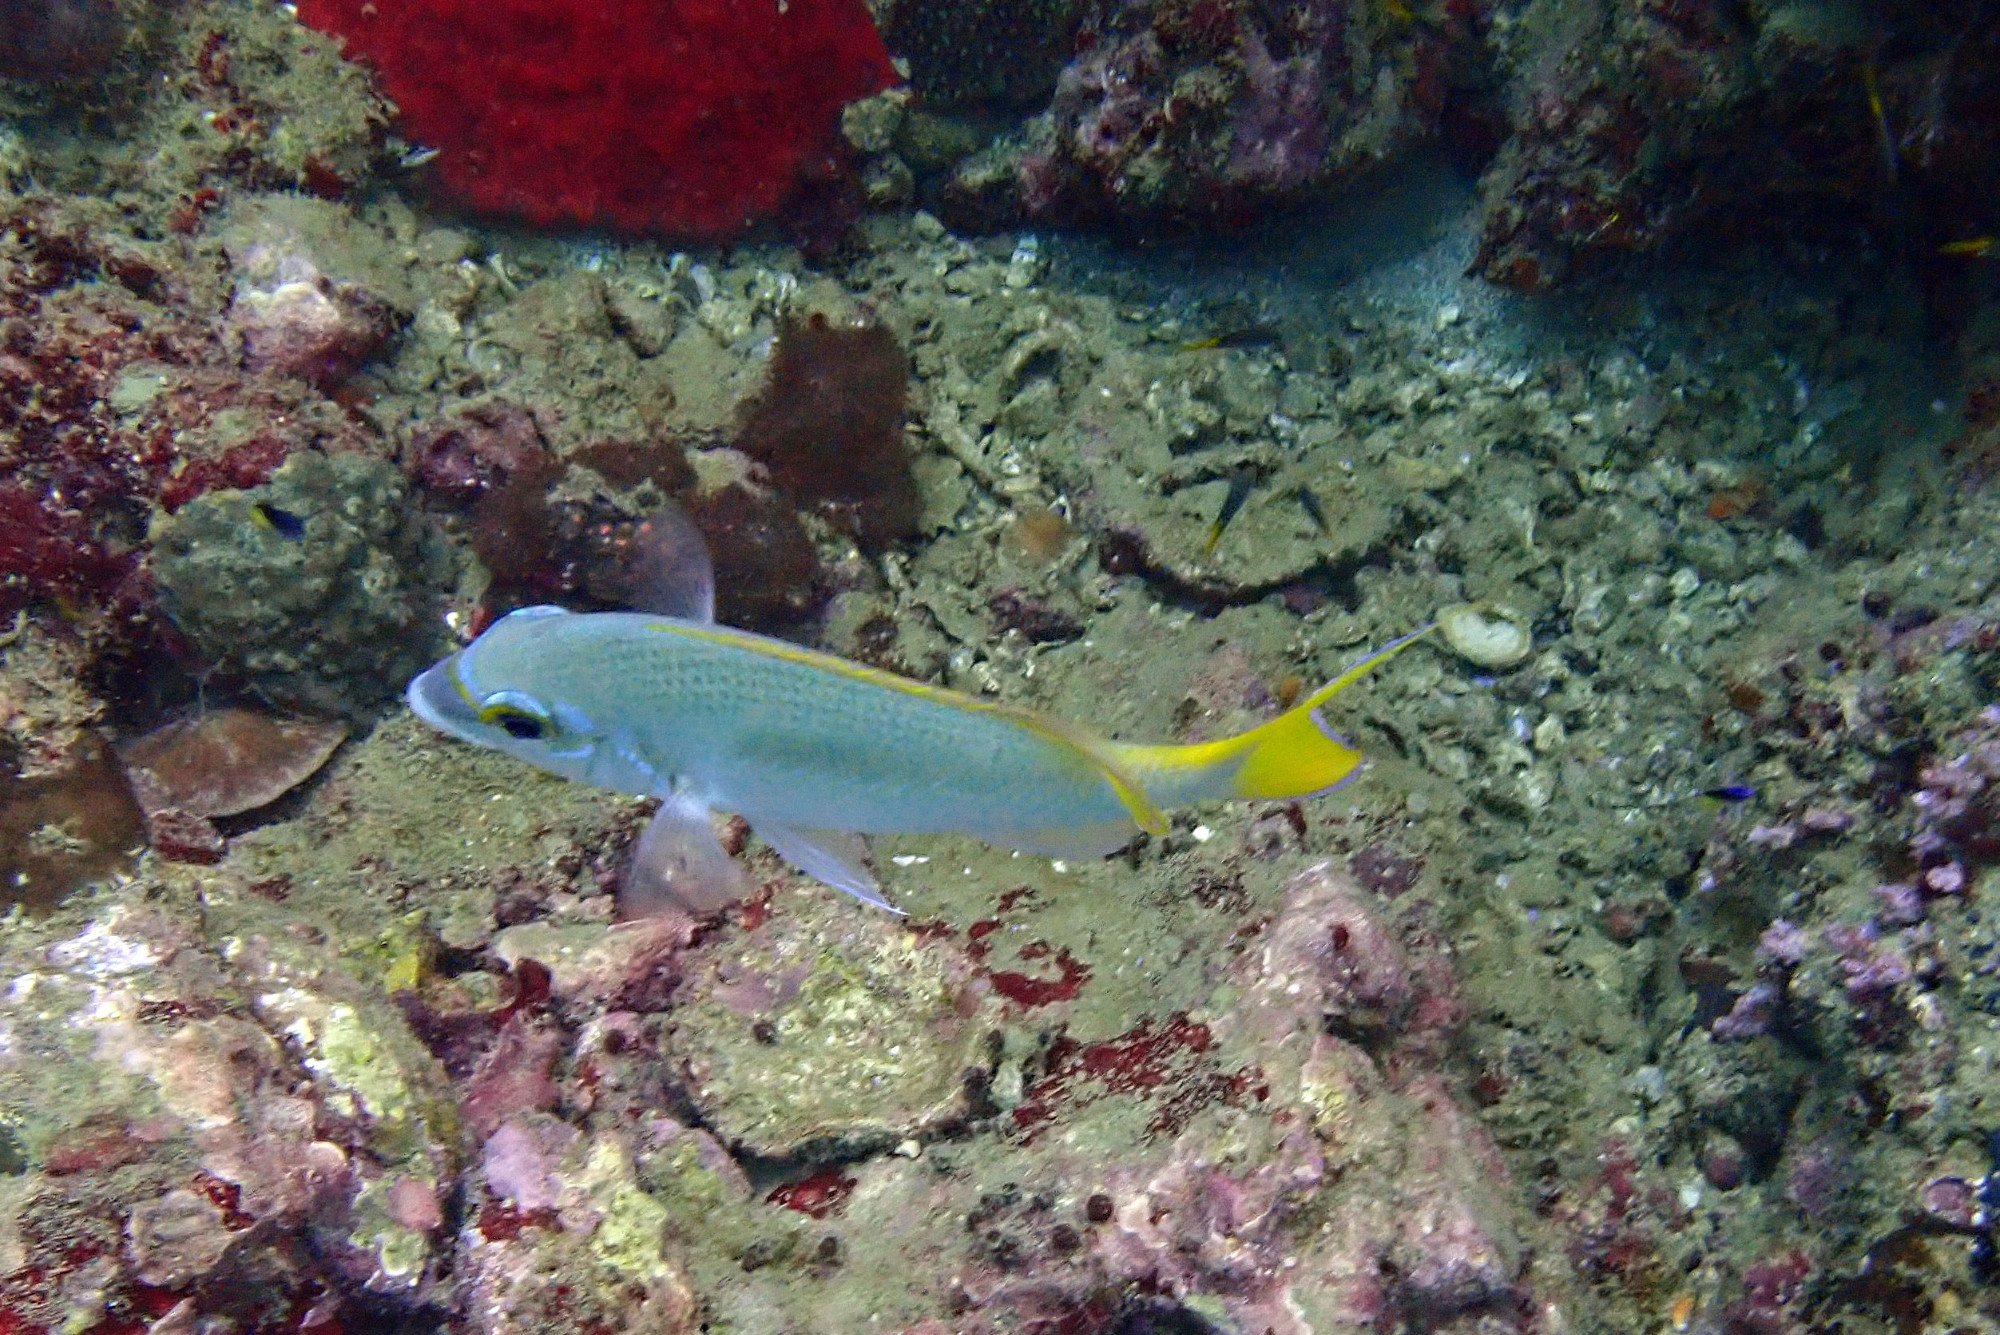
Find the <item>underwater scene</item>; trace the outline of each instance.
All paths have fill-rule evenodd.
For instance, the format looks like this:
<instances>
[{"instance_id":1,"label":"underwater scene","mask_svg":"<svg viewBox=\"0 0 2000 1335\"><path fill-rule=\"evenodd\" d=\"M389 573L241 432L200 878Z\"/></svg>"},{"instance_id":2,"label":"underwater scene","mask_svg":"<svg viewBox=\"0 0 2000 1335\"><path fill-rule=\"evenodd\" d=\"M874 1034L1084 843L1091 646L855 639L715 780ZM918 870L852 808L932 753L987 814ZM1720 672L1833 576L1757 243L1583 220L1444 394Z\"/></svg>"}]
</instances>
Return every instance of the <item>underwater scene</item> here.
<instances>
[{"instance_id":1,"label":"underwater scene","mask_svg":"<svg viewBox=\"0 0 2000 1335\"><path fill-rule=\"evenodd\" d=\"M2000 4L1982 0L0 0L0 1335L1995 1335L2000 1332Z\"/></svg>"}]
</instances>

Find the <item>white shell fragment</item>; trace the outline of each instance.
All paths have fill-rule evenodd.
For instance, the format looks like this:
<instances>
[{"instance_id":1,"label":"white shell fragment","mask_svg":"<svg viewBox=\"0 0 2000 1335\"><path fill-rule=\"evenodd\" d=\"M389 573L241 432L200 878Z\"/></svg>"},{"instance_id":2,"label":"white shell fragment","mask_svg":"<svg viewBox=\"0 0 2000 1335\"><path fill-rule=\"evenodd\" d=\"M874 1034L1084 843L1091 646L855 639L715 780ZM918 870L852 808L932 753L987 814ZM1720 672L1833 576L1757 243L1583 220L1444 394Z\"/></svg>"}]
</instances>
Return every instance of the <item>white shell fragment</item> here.
<instances>
[{"instance_id":1,"label":"white shell fragment","mask_svg":"<svg viewBox=\"0 0 2000 1335\"><path fill-rule=\"evenodd\" d=\"M1514 666L1527 658L1532 646L1529 628L1520 620L1488 605L1456 604L1440 610L1437 621L1441 634L1450 647L1463 658L1480 667L1496 669Z\"/></svg>"}]
</instances>

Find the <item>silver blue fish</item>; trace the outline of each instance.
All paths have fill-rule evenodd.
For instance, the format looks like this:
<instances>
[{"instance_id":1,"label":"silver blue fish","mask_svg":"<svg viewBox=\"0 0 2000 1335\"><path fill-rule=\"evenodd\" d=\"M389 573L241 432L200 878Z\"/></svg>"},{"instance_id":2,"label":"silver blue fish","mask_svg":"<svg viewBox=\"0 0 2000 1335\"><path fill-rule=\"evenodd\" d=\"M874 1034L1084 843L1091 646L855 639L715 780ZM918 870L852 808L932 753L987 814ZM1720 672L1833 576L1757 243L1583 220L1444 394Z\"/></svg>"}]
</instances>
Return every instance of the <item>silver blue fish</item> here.
<instances>
[{"instance_id":1,"label":"silver blue fish","mask_svg":"<svg viewBox=\"0 0 2000 1335\"><path fill-rule=\"evenodd\" d=\"M1418 636L1408 636L1356 665L1279 717L1231 738L1189 746L1117 743L1028 709L974 698L714 622L712 573L691 524L671 514L654 522L681 526L674 543L689 567L655 612L575 613L549 606L518 610L412 681L406 697L414 711L435 728L573 780L662 800L661 809L640 840L620 908L630 915L671 903L706 912L743 896L748 883L712 831L711 811L741 814L775 851L806 874L891 912L868 865L860 834L955 832L1021 851L1076 858L1114 852L1140 831L1165 832L1163 808L1220 799L1288 798L1327 790L1353 774L1363 756L1328 730L1319 711L1329 699Z\"/></svg>"}]
</instances>

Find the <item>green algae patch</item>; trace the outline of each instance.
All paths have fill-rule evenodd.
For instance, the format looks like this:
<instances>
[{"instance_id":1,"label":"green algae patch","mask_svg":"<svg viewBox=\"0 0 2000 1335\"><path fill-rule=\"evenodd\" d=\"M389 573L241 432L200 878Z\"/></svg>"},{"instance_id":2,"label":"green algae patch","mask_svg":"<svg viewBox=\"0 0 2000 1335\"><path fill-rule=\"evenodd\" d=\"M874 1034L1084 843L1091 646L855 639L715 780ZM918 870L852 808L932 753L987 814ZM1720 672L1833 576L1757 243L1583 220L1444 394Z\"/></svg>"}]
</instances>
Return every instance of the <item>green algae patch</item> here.
<instances>
[{"instance_id":1,"label":"green algae patch","mask_svg":"<svg viewBox=\"0 0 2000 1335\"><path fill-rule=\"evenodd\" d=\"M368 1183L353 1201L354 1227L347 1233L349 1242L375 1255L381 1275L389 1280L412 1284L420 1278L435 1257L429 1233L397 1221L392 1198L402 1184L413 1181L423 1190L435 1193L436 1185L430 1181L384 1177Z\"/></svg>"},{"instance_id":2,"label":"green algae patch","mask_svg":"<svg viewBox=\"0 0 2000 1335\"><path fill-rule=\"evenodd\" d=\"M306 1068L321 1082L330 1109L365 1120L372 1129L371 1146L384 1163L423 1176L452 1157L461 1133L456 1104L442 1071L397 1016L377 1011L376 1003L330 997L326 993L291 984L263 993L254 1002L260 1018L289 1042ZM360 989L351 983L339 990Z\"/></svg>"},{"instance_id":3,"label":"green algae patch","mask_svg":"<svg viewBox=\"0 0 2000 1335\"><path fill-rule=\"evenodd\" d=\"M593 1207L602 1211L602 1217L591 1238L591 1251L600 1263L623 1276L644 1282L679 1273L667 1241L675 1230L673 1214L662 1204L639 1187L630 1154L620 1142L606 1138L595 1143L579 1180Z\"/></svg>"}]
</instances>

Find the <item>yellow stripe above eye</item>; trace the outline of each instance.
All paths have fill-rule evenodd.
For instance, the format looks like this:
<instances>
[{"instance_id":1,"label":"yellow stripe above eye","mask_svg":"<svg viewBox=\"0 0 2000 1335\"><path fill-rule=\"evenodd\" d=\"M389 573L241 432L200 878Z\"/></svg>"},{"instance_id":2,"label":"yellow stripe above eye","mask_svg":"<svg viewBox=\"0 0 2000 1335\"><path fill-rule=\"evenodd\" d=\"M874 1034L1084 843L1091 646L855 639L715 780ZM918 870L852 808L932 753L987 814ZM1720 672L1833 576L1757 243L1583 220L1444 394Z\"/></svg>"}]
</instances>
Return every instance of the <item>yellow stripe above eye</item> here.
<instances>
[{"instance_id":1,"label":"yellow stripe above eye","mask_svg":"<svg viewBox=\"0 0 2000 1335\"><path fill-rule=\"evenodd\" d=\"M649 629L749 652L894 691L968 713L997 715L1077 756L1104 778L1137 825L1148 833L1161 834L1169 828L1165 817L1137 780L1107 757L1102 742L1062 722L1017 706L980 700L949 689L911 680L889 672L819 652L724 627L670 622L649 622Z\"/></svg>"}]
</instances>

